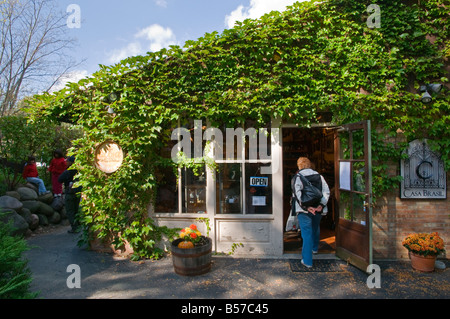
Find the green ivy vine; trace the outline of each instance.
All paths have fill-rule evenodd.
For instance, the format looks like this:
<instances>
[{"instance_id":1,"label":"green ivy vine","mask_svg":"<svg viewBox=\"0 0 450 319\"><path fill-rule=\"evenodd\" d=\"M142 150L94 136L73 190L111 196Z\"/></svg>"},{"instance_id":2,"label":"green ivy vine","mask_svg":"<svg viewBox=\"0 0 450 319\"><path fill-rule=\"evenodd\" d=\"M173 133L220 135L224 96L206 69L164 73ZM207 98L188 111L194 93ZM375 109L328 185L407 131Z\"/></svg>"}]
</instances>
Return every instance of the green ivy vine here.
<instances>
[{"instance_id":1,"label":"green ivy vine","mask_svg":"<svg viewBox=\"0 0 450 319\"><path fill-rule=\"evenodd\" d=\"M406 143L418 137L434 140L434 148L441 153L446 169L450 167L450 146L449 131L450 121L448 85L449 53L449 2L445 0L414 1L388 0L328 0L296 3L284 12L273 12L258 19L248 19L221 33L207 33L197 40L187 41L183 47L175 46L142 56L131 57L111 66L100 65L99 70L90 77L68 85L58 92L36 96L28 102L33 118L44 117L77 123L84 128L85 135L75 142L73 151L77 156L76 165L85 197L83 204L83 223L89 233L101 238L112 238L117 244L129 241L139 256L152 257L160 234L168 230L155 226L147 216L147 208L157 188L156 170L162 165L174 165L166 156L172 130L183 119L208 119L212 125L235 127L249 118L262 125L275 117L305 126L315 123L318 112L332 112L334 123L339 124L371 119L372 123L374 192L379 196L399 183L398 173L389 173L388 162L397 164ZM93 167L93 149L104 140L115 140L125 151L123 166L115 173L108 176ZM427 83L442 83L446 85L430 104L420 102L419 86ZM381 28L369 28L366 22L369 17L367 8L372 2L380 6ZM117 94L115 100L109 98L111 93ZM114 109L115 114L108 113L108 108Z\"/></svg>"}]
</instances>

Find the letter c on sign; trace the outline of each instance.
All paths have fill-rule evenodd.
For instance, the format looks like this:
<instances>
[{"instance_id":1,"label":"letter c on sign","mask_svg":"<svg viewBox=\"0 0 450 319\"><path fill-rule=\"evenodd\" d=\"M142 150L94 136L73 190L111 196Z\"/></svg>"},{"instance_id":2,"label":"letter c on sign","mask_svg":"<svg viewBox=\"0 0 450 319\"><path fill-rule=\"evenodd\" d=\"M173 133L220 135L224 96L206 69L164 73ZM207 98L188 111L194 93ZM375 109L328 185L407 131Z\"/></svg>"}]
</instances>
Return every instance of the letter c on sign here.
<instances>
[{"instance_id":1,"label":"letter c on sign","mask_svg":"<svg viewBox=\"0 0 450 319\"><path fill-rule=\"evenodd\" d=\"M428 174L425 172L427 172L426 168L429 167L429 171L431 168L432 170L433 164L429 161L424 160L417 166L416 171L417 176L424 180L427 179L431 178L433 175L432 173Z\"/></svg>"}]
</instances>

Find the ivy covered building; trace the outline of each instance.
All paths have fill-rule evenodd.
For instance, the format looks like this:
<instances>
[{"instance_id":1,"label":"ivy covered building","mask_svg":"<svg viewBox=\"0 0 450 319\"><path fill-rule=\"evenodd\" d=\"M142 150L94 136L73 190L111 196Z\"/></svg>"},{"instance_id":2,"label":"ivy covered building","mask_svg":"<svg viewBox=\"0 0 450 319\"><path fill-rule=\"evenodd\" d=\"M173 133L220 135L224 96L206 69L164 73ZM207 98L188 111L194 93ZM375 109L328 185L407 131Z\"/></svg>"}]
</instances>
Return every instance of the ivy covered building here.
<instances>
[{"instance_id":1,"label":"ivy covered building","mask_svg":"<svg viewBox=\"0 0 450 319\"><path fill-rule=\"evenodd\" d=\"M363 267L374 259L408 257L400 243L411 232L438 232L450 246L447 181L450 164L449 151L449 3L443 0L421 1L373 1L329 0L297 3L282 13L273 12L255 20L247 20L222 33L212 32L199 39L143 56L130 57L113 66L102 66L95 74L56 93L37 96L30 102L35 116L80 124L86 132L74 149L84 194L82 218L86 234L114 243L118 248L126 242L138 257L157 257L160 253L158 241L171 233L170 227L185 227L200 217L208 219L215 251L229 251L234 243L243 243L234 254L249 256L280 256L300 250L294 234L285 230L290 210L290 178L296 169L295 164L298 156L308 156L327 180L332 192L327 218L323 219L324 252L338 255ZM109 151L112 146L120 165L111 170L100 169L99 155ZM189 153L183 141L192 140L192 155L173 161L174 150ZM428 93L432 102L423 103ZM235 138L244 131L243 139ZM431 196L423 196L425 189Z\"/></svg>"}]
</instances>

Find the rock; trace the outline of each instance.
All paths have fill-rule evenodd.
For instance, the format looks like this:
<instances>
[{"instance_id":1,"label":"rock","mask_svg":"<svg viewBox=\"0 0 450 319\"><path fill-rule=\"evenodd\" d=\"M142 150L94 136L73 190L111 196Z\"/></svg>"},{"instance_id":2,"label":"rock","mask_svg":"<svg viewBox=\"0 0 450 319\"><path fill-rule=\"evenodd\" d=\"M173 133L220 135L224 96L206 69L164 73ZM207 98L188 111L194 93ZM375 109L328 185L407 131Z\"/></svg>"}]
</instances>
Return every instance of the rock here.
<instances>
[{"instance_id":1,"label":"rock","mask_svg":"<svg viewBox=\"0 0 450 319\"><path fill-rule=\"evenodd\" d=\"M28 221L29 227L29 229L34 230L38 228L40 220L39 219L38 215L34 214L31 214L30 219L29 223Z\"/></svg>"},{"instance_id":2,"label":"rock","mask_svg":"<svg viewBox=\"0 0 450 319\"><path fill-rule=\"evenodd\" d=\"M0 213L0 222L7 223L10 215L16 211L12 209L9 209L3 208Z\"/></svg>"},{"instance_id":3,"label":"rock","mask_svg":"<svg viewBox=\"0 0 450 319\"><path fill-rule=\"evenodd\" d=\"M65 207L63 207L59 212L61 216L61 219L64 220L68 218L67 215Z\"/></svg>"},{"instance_id":4,"label":"rock","mask_svg":"<svg viewBox=\"0 0 450 319\"><path fill-rule=\"evenodd\" d=\"M38 202L39 204L39 213L44 215L48 217L52 216L54 212L53 208L49 205L44 203L45 202Z\"/></svg>"},{"instance_id":5,"label":"rock","mask_svg":"<svg viewBox=\"0 0 450 319\"><path fill-rule=\"evenodd\" d=\"M20 197L22 201L31 200L37 200L38 198L38 196L36 192L30 188L26 187L19 187L17 190L17 191L20 195Z\"/></svg>"},{"instance_id":6,"label":"rock","mask_svg":"<svg viewBox=\"0 0 450 319\"><path fill-rule=\"evenodd\" d=\"M23 201L22 203L24 208L25 208L29 209L32 214L35 214L39 211L40 207L40 202L31 200L32 201Z\"/></svg>"},{"instance_id":7,"label":"rock","mask_svg":"<svg viewBox=\"0 0 450 319\"><path fill-rule=\"evenodd\" d=\"M70 223L68 219L64 219L61 221L61 225L66 226L70 226Z\"/></svg>"},{"instance_id":8,"label":"rock","mask_svg":"<svg viewBox=\"0 0 450 319\"><path fill-rule=\"evenodd\" d=\"M52 204L53 200L53 196L52 193L46 193L48 194L40 195L38 198L38 200L45 203L49 205Z\"/></svg>"},{"instance_id":9,"label":"rock","mask_svg":"<svg viewBox=\"0 0 450 319\"><path fill-rule=\"evenodd\" d=\"M59 213L58 212L54 212L54 214L50 217L48 219L49 223L53 224L57 224L60 223L61 219L61 217Z\"/></svg>"},{"instance_id":10,"label":"rock","mask_svg":"<svg viewBox=\"0 0 450 319\"><path fill-rule=\"evenodd\" d=\"M33 190L37 193L38 193L38 188L36 184L31 183L27 182L25 185L25 187L27 187Z\"/></svg>"},{"instance_id":11,"label":"rock","mask_svg":"<svg viewBox=\"0 0 450 319\"><path fill-rule=\"evenodd\" d=\"M18 212L22 209L23 205L18 199L10 196L5 195L0 197L0 208L5 209L12 209L17 212Z\"/></svg>"},{"instance_id":12,"label":"rock","mask_svg":"<svg viewBox=\"0 0 450 319\"><path fill-rule=\"evenodd\" d=\"M11 230L11 235L15 236L16 235L21 236L25 235L25 234L29 228L28 224L23 217L13 210L8 210L4 216L2 216L1 221L2 221L7 224L7 223L11 223L12 231Z\"/></svg>"},{"instance_id":13,"label":"rock","mask_svg":"<svg viewBox=\"0 0 450 319\"><path fill-rule=\"evenodd\" d=\"M50 225L49 224L47 216L40 214L37 215L39 219L39 225L46 226Z\"/></svg>"},{"instance_id":14,"label":"rock","mask_svg":"<svg viewBox=\"0 0 450 319\"><path fill-rule=\"evenodd\" d=\"M64 202L62 198L60 197L55 197L53 200L52 204L51 202L51 207L56 211L61 211L64 205Z\"/></svg>"},{"instance_id":15,"label":"rock","mask_svg":"<svg viewBox=\"0 0 450 319\"><path fill-rule=\"evenodd\" d=\"M21 215L29 224L29 220L31 216L31 214L30 210L26 208L22 208L22 209L19 213L20 217Z\"/></svg>"},{"instance_id":16,"label":"rock","mask_svg":"<svg viewBox=\"0 0 450 319\"><path fill-rule=\"evenodd\" d=\"M5 195L13 197L19 200L21 199L20 196L20 194L16 191L7 191L5 194Z\"/></svg>"},{"instance_id":17,"label":"rock","mask_svg":"<svg viewBox=\"0 0 450 319\"><path fill-rule=\"evenodd\" d=\"M435 268L441 270L445 270L446 268L446 266L444 262L436 260L435 263Z\"/></svg>"}]
</instances>

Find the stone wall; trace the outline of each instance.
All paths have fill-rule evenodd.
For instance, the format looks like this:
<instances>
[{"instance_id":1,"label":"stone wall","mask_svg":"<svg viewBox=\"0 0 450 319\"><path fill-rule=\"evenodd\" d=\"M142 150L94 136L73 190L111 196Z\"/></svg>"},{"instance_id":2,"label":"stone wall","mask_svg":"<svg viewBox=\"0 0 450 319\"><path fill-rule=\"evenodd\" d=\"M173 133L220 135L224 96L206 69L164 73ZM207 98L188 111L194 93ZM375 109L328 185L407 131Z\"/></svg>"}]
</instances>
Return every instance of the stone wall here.
<instances>
[{"instance_id":1,"label":"stone wall","mask_svg":"<svg viewBox=\"0 0 450 319\"><path fill-rule=\"evenodd\" d=\"M18 235L29 235L40 226L46 226L50 224L58 224L62 223L69 224L67 218L64 207L62 197L54 198L51 193L44 195L38 196L37 188L32 184L28 183L19 187L14 191L7 192L2 196L0 196L0 209L4 214L0 220L6 223L11 222L14 229L13 234Z\"/></svg>"}]
</instances>

